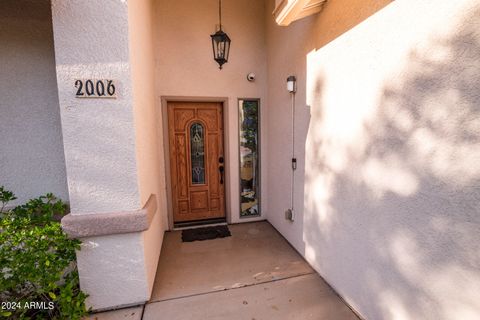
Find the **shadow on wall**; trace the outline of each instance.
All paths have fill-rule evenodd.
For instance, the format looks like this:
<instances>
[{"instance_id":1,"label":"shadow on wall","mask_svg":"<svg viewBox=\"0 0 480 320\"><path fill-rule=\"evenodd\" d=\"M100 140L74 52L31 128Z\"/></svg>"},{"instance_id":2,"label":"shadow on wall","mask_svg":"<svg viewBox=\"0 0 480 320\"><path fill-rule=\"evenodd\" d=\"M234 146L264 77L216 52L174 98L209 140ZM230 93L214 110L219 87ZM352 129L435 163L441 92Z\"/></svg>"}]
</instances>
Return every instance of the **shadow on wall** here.
<instances>
[{"instance_id":1,"label":"shadow on wall","mask_svg":"<svg viewBox=\"0 0 480 320\"><path fill-rule=\"evenodd\" d=\"M306 243L306 257L352 306L368 319L476 319L480 313L480 97L478 90L480 83L480 7L476 7L452 38L438 40L432 49L412 51L401 78L385 87L371 117L356 119L360 134L352 138L350 145L342 144L341 131L336 131L328 126L341 125L341 121L358 116L355 112L334 117L323 103L322 92L326 78L317 82L316 99L320 104L313 107L306 152L304 239Z\"/></svg>"}]
</instances>

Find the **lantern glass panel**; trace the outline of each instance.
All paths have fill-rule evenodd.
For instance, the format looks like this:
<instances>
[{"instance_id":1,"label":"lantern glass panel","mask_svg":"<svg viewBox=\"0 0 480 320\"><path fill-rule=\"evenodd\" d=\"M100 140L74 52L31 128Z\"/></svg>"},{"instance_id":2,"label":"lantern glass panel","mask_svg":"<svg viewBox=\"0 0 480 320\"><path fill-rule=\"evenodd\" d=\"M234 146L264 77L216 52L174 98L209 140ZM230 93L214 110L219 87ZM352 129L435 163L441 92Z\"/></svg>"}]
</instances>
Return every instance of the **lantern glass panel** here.
<instances>
[{"instance_id":1,"label":"lantern glass panel","mask_svg":"<svg viewBox=\"0 0 480 320\"><path fill-rule=\"evenodd\" d=\"M227 39L225 43L224 54L225 60L228 60L229 54L230 44L230 40L227 35Z\"/></svg>"}]
</instances>

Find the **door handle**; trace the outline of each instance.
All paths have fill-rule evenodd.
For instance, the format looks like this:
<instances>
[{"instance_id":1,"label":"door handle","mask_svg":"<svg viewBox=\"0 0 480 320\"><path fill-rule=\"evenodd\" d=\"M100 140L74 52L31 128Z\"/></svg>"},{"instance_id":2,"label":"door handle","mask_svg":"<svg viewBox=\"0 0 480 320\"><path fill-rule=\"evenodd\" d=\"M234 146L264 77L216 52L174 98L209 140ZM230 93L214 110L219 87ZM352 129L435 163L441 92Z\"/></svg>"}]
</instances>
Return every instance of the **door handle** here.
<instances>
[{"instance_id":1,"label":"door handle","mask_svg":"<svg viewBox=\"0 0 480 320\"><path fill-rule=\"evenodd\" d=\"M224 182L224 166L219 166L220 178L220 184L223 184Z\"/></svg>"}]
</instances>

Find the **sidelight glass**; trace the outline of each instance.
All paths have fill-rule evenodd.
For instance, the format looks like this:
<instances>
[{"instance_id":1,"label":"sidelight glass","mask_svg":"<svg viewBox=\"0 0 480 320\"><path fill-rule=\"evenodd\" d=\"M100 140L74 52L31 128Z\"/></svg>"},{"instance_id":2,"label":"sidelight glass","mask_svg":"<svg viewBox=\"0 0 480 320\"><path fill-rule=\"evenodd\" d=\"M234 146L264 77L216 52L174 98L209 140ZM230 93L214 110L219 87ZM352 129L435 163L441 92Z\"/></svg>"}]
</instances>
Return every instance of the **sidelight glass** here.
<instances>
[{"instance_id":1,"label":"sidelight glass","mask_svg":"<svg viewBox=\"0 0 480 320\"><path fill-rule=\"evenodd\" d=\"M259 131L259 99L239 99L239 139L240 151L239 149L240 158L240 217L245 217L260 216L260 152L259 144L260 142Z\"/></svg>"},{"instance_id":2,"label":"sidelight glass","mask_svg":"<svg viewBox=\"0 0 480 320\"><path fill-rule=\"evenodd\" d=\"M192 184L205 184L205 148L204 127L199 123L193 123L190 128L190 135L191 157L191 168Z\"/></svg>"}]
</instances>

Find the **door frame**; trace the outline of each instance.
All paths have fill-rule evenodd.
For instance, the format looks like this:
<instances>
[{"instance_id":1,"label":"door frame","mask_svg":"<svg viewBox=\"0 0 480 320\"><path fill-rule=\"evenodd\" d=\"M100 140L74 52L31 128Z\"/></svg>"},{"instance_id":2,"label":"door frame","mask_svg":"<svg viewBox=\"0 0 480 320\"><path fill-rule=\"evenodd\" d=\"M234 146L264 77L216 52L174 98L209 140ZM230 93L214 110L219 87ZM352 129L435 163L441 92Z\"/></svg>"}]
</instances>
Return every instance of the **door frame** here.
<instances>
[{"instance_id":1,"label":"door frame","mask_svg":"<svg viewBox=\"0 0 480 320\"><path fill-rule=\"evenodd\" d=\"M161 115L160 113L162 128L161 132L163 144L165 169L165 180L167 197L168 225L168 230L174 230L174 224L171 179L170 160L169 132L168 127L168 102L210 102L221 103L223 118L223 137L225 166L225 188L224 192L225 202L225 216L227 223L231 223L230 201L231 185L231 173L232 171L230 159L230 154L229 137L231 133L228 124L229 115L228 112L228 97L206 97L184 96L161 96Z\"/></svg>"}]
</instances>

